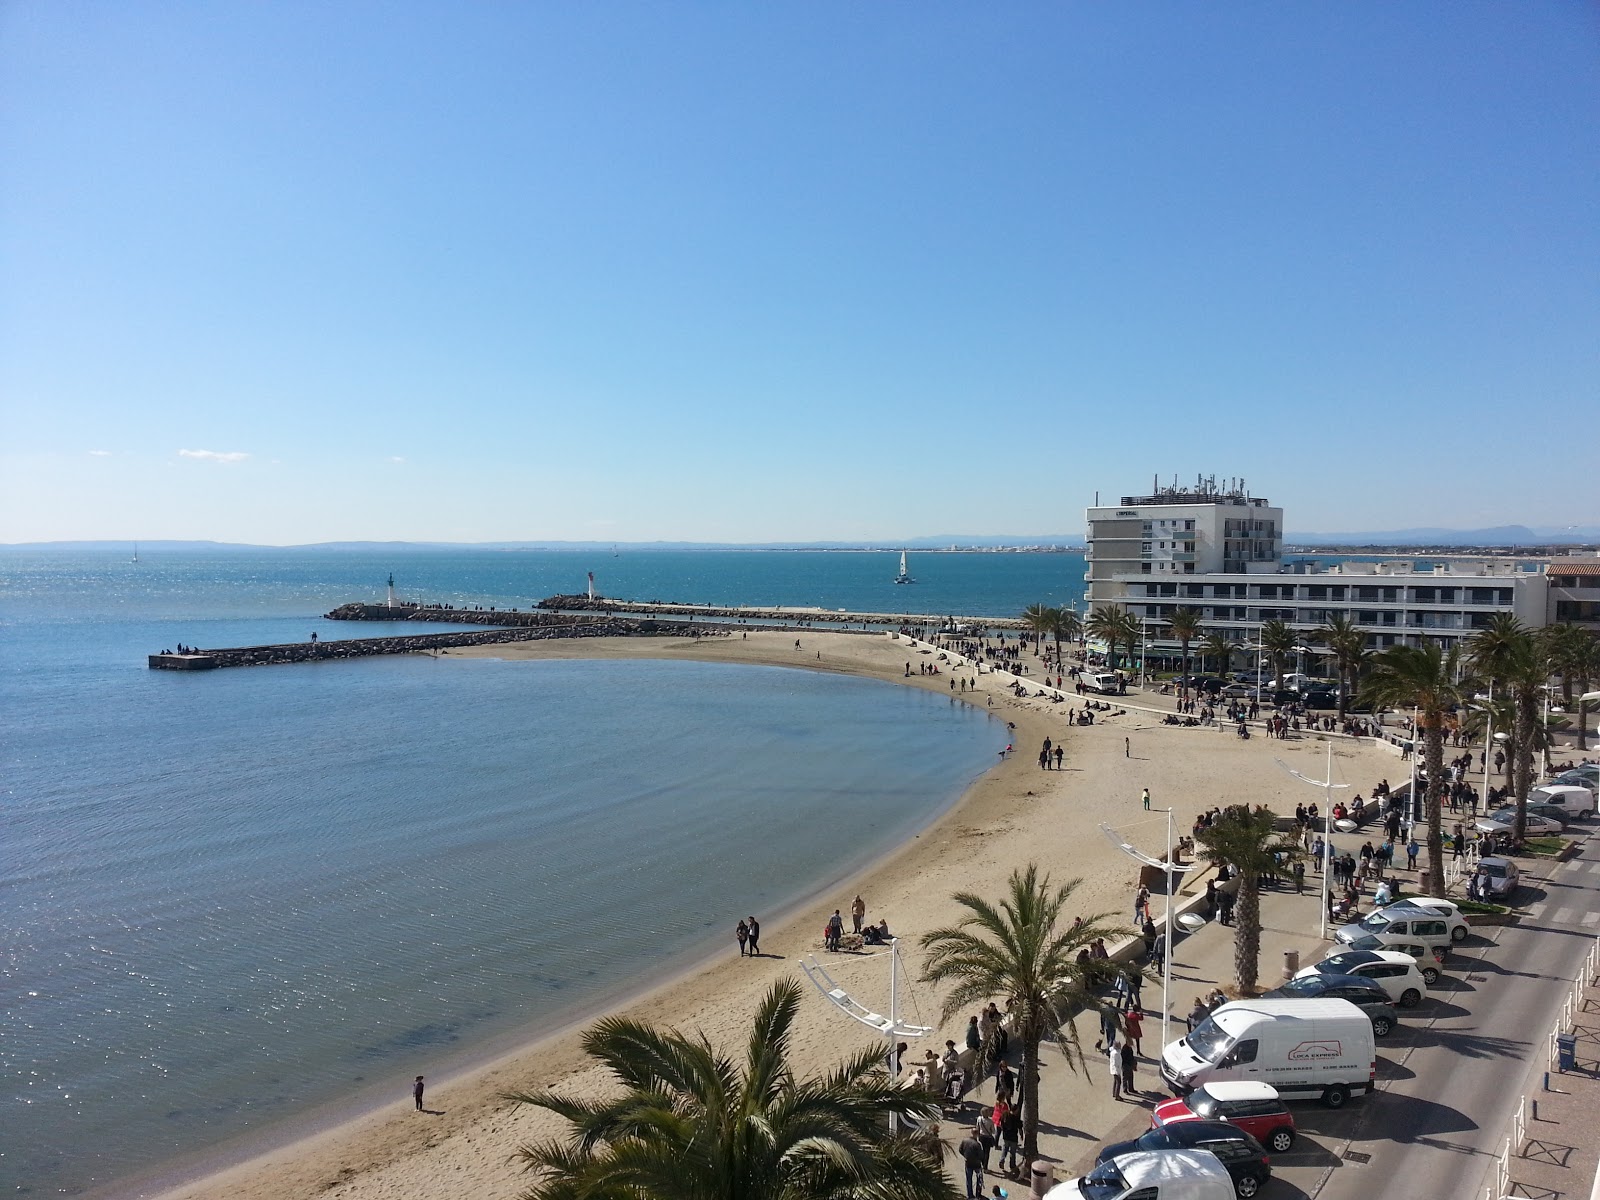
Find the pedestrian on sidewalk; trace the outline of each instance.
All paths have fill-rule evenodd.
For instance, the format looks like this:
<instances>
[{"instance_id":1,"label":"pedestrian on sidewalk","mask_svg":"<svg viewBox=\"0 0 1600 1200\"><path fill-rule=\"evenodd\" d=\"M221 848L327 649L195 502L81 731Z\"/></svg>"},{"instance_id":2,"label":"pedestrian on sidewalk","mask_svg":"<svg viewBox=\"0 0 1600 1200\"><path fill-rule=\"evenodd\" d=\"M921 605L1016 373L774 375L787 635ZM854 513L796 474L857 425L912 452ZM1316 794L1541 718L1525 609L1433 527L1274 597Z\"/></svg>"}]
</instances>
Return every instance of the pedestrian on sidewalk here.
<instances>
[{"instance_id":1,"label":"pedestrian on sidewalk","mask_svg":"<svg viewBox=\"0 0 1600 1200\"><path fill-rule=\"evenodd\" d=\"M1150 919L1149 905L1150 895L1148 887L1142 885L1137 888L1134 904L1133 921L1137 924Z\"/></svg>"},{"instance_id":2,"label":"pedestrian on sidewalk","mask_svg":"<svg viewBox=\"0 0 1600 1200\"><path fill-rule=\"evenodd\" d=\"M1131 1097L1134 1093L1134 1078L1136 1062L1135 1052L1129 1042L1124 1041L1120 1048L1120 1062L1122 1074L1122 1088L1125 1094Z\"/></svg>"},{"instance_id":3,"label":"pedestrian on sidewalk","mask_svg":"<svg viewBox=\"0 0 1600 1200\"><path fill-rule=\"evenodd\" d=\"M1018 1110L1009 1106L1000 1124L1001 1152L998 1168L1002 1171L1007 1171L1007 1163L1010 1162L1009 1173L1014 1178L1019 1176L1022 1166L1020 1143L1022 1123Z\"/></svg>"},{"instance_id":4,"label":"pedestrian on sidewalk","mask_svg":"<svg viewBox=\"0 0 1600 1200\"><path fill-rule=\"evenodd\" d=\"M1142 1054L1142 1014L1138 1008L1133 1008L1128 1011L1124 1018L1127 1039L1132 1043L1135 1054Z\"/></svg>"},{"instance_id":5,"label":"pedestrian on sidewalk","mask_svg":"<svg viewBox=\"0 0 1600 1200\"><path fill-rule=\"evenodd\" d=\"M965 1171L966 1200L983 1200L984 1171L983 1167L984 1151L975 1129L959 1144L958 1152L964 1163Z\"/></svg>"},{"instance_id":6,"label":"pedestrian on sidewalk","mask_svg":"<svg viewBox=\"0 0 1600 1200\"><path fill-rule=\"evenodd\" d=\"M1122 1068L1120 1050L1114 1038L1108 1046L1107 1053L1111 1083L1111 1093L1114 1100L1120 1101L1122 1097Z\"/></svg>"},{"instance_id":7,"label":"pedestrian on sidewalk","mask_svg":"<svg viewBox=\"0 0 1600 1200\"><path fill-rule=\"evenodd\" d=\"M1407 869L1413 871L1417 869L1417 863L1420 847L1414 834L1406 844L1407 864Z\"/></svg>"},{"instance_id":8,"label":"pedestrian on sidewalk","mask_svg":"<svg viewBox=\"0 0 1600 1200\"><path fill-rule=\"evenodd\" d=\"M1147 787L1142 790L1142 805L1144 811L1150 811L1151 807L1151 796Z\"/></svg>"},{"instance_id":9,"label":"pedestrian on sidewalk","mask_svg":"<svg viewBox=\"0 0 1600 1200\"><path fill-rule=\"evenodd\" d=\"M1292 872L1295 884L1297 894L1303 894L1305 886L1305 868L1303 862L1297 861L1292 865Z\"/></svg>"}]
</instances>

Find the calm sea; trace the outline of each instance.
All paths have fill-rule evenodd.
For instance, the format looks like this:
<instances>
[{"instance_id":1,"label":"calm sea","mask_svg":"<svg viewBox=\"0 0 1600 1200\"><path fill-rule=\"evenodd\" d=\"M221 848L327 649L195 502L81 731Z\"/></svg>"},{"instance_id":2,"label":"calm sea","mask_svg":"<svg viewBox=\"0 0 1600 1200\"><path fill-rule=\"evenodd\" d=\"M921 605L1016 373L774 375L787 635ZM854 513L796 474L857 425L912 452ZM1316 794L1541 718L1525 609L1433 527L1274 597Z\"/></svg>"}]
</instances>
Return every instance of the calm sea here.
<instances>
[{"instance_id":1,"label":"calm sea","mask_svg":"<svg viewBox=\"0 0 1600 1200\"><path fill-rule=\"evenodd\" d=\"M915 588L893 586L896 554L659 552L600 558L569 553L231 553L124 556L0 551L0 1091L0 1189L70 1195L382 1086L404 1096L405 1080L596 1002L720 940L739 915L773 913L881 853L946 805L989 764L1003 732L976 710L894 685L782 669L658 662L510 663L403 657L180 675L146 670L143 656L181 642L214 647L371 634L372 629L317 619L338 602L378 597L390 569L407 596L509 607L580 587L592 568L604 593L629 598L1010 616L1031 602L1067 603L1082 596L1081 555L912 555Z\"/></svg>"}]
</instances>

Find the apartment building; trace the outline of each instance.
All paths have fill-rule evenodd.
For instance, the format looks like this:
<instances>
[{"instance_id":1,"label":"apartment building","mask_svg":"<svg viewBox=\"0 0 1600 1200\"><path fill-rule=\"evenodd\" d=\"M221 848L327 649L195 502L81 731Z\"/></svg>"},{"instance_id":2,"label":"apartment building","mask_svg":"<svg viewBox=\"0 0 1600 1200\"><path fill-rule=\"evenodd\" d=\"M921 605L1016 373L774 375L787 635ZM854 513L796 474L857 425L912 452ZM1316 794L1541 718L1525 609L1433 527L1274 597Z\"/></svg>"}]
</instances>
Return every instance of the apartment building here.
<instances>
[{"instance_id":1,"label":"apartment building","mask_svg":"<svg viewBox=\"0 0 1600 1200\"><path fill-rule=\"evenodd\" d=\"M1551 577L1543 563L1520 563L1501 558L1473 557L1344 561L1320 567L1308 561L1284 561L1282 549L1283 511L1238 489L1218 490L1203 485L1193 490L1160 489L1148 497L1123 497L1121 506L1089 508L1086 577L1090 607L1117 602L1148 624L1150 653L1168 653L1178 648L1164 624L1180 606L1199 610L1206 627L1241 643L1254 643L1264 622L1279 619L1308 634L1341 613L1363 630L1372 649L1434 640L1448 648L1487 626L1495 613L1509 612L1530 627L1542 627L1552 619ZM1589 599L1600 603L1600 566L1597 562Z\"/></svg>"}]
</instances>

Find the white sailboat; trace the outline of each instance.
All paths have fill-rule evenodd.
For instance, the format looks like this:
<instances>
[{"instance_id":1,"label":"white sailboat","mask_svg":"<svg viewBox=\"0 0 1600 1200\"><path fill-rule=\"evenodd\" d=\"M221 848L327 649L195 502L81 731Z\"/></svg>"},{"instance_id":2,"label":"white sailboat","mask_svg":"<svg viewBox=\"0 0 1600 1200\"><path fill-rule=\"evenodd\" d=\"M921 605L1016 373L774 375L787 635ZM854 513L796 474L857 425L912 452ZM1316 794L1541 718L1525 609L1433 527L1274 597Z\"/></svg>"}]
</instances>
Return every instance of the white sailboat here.
<instances>
[{"instance_id":1,"label":"white sailboat","mask_svg":"<svg viewBox=\"0 0 1600 1200\"><path fill-rule=\"evenodd\" d=\"M916 582L908 573L907 558L906 551L902 551L900 558L899 571L894 581L897 584L911 584Z\"/></svg>"},{"instance_id":2,"label":"white sailboat","mask_svg":"<svg viewBox=\"0 0 1600 1200\"><path fill-rule=\"evenodd\" d=\"M133 546L133 552L131 560L132 563L136 564L140 561L138 554L138 544L135 542Z\"/></svg>"}]
</instances>

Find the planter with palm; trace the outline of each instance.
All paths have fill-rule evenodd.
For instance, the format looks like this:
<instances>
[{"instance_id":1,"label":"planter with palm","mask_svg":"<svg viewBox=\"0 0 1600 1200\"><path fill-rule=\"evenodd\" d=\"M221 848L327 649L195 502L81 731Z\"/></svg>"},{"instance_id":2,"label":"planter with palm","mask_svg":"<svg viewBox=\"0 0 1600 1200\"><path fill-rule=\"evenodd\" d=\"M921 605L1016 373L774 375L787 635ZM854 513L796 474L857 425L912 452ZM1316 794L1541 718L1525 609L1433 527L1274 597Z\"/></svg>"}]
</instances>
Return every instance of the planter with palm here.
<instances>
[{"instance_id":1,"label":"planter with palm","mask_svg":"<svg viewBox=\"0 0 1600 1200\"><path fill-rule=\"evenodd\" d=\"M1443 897L1445 891L1442 832L1442 800L1447 784L1443 761L1443 744L1445 716L1459 706L1464 695L1457 681L1461 659L1458 647L1445 652L1434 642L1421 647L1395 646L1376 654L1361 692L1377 708L1416 709L1428 784L1425 807L1428 830L1428 890L1431 895Z\"/></svg>"},{"instance_id":2,"label":"planter with palm","mask_svg":"<svg viewBox=\"0 0 1600 1200\"><path fill-rule=\"evenodd\" d=\"M573 1125L569 1138L523 1145L517 1153L540 1180L522 1195L528 1200L729 1200L760 1197L774 1200L863 1199L890 1196L916 1200L947 1200L951 1193L937 1151L911 1136L889 1133L889 1115L923 1121L938 1119L938 1107L927 1095L901 1087L884 1072L882 1046L864 1050L823 1076L799 1078L788 1061L794 1022L802 994L799 983L789 979L775 984L759 1006L742 1065L719 1053L705 1039L621 1017L604 1019L584 1034L584 1050L609 1070L615 1084L604 1100L580 1100L545 1091L506 1093L506 1099L555 1112Z\"/></svg>"},{"instance_id":3,"label":"planter with palm","mask_svg":"<svg viewBox=\"0 0 1600 1200\"><path fill-rule=\"evenodd\" d=\"M922 978L928 982L953 984L942 1009L945 1021L969 1007L991 1000L1010 1000L1015 1033L1022 1053L1021 1085L1024 1125L1024 1159L1031 1161L1038 1156L1038 1098L1040 1046L1047 1036L1057 1042L1072 1069L1085 1065L1072 1016L1081 1009L1105 1007L1092 991L1104 970L1092 960L1080 965L1077 954L1099 938L1115 937L1125 931L1110 925L1108 914L1098 914L1074 925L1064 919L1064 911L1080 881L1074 880L1055 888L1033 863L1012 873L1006 894L997 904L969 893L957 893L953 899L967 912L955 926L930 931L921 940L927 956Z\"/></svg>"},{"instance_id":4,"label":"planter with palm","mask_svg":"<svg viewBox=\"0 0 1600 1200\"><path fill-rule=\"evenodd\" d=\"M1300 843L1276 831L1276 815L1267 807L1238 805L1226 808L1213 824L1196 832L1197 858L1215 865L1228 864L1239 876L1234 937L1236 988L1242 997L1255 993L1258 980L1261 931L1259 897L1261 875L1283 869L1304 854Z\"/></svg>"},{"instance_id":5,"label":"planter with palm","mask_svg":"<svg viewBox=\"0 0 1600 1200\"><path fill-rule=\"evenodd\" d=\"M1216 664L1215 669L1219 675L1226 676L1230 669L1235 648L1235 644L1229 641L1222 632L1214 630L1206 634L1199 643L1198 650L1203 659Z\"/></svg>"},{"instance_id":6,"label":"planter with palm","mask_svg":"<svg viewBox=\"0 0 1600 1200\"><path fill-rule=\"evenodd\" d=\"M1118 666L1117 649L1119 645L1127 645L1131 659L1134 645L1139 636L1138 620L1123 606L1116 604L1105 604L1094 608L1084 626L1090 635L1100 639L1107 645L1109 658L1108 664L1114 671Z\"/></svg>"}]
</instances>

